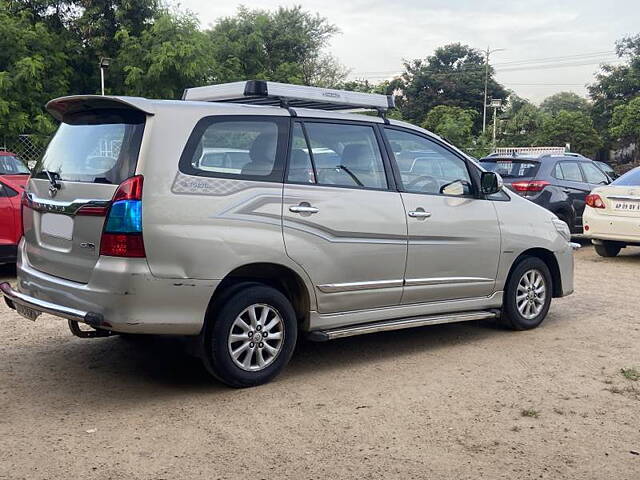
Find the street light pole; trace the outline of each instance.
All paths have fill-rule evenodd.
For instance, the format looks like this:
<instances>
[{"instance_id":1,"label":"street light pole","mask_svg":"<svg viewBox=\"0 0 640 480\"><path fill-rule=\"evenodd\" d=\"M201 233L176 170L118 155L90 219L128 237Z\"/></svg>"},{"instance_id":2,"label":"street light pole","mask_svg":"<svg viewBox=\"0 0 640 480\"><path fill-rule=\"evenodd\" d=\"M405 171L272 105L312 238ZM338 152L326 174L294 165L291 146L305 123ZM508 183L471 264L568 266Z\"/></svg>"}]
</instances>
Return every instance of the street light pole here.
<instances>
[{"instance_id":1,"label":"street light pole","mask_svg":"<svg viewBox=\"0 0 640 480\"><path fill-rule=\"evenodd\" d=\"M502 103L502 99L492 99L491 103L491 107L493 107L494 111L493 133L493 139L492 146L494 151L495 151L496 145L496 140L497 118L497 109L501 107Z\"/></svg>"},{"instance_id":2,"label":"street light pole","mask_svg":"<svg viewBox=\"0 0 640 480\"><path fill-rule=\"evenodd\" d=\"M101 57L100 60L99 67L100 65L101 83L101 95L104 96L105 94L105 73L106 69L108 69L110 65L111 59L106 57Z\"/></svg>"},{"instance_id":3,"label":"street light pole","mask_svg":"<svg viewBox=\"0 0 640 480\"><path fill-rule=\"evenodd\" d=\"M485 52L485 80L484 89L483 112L483 134L486 130L486 119L487 105L488 85L489 63L489 58L490 54L500 51L504 51L506 49L498 49L490 50L489 45Z\"/></svg>"}]
</instances>

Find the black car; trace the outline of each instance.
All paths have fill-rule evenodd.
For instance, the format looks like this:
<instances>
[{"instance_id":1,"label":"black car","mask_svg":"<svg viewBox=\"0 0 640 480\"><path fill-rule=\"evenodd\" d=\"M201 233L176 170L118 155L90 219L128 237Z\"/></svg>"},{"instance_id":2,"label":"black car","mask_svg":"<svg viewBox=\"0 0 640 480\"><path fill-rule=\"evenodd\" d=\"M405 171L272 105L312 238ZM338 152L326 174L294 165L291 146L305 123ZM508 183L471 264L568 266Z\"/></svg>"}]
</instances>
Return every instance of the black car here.
<instances>
[{"instance_id":1,"label":"black car","mask_svg":"<svg viewBox=\"0 0 640 480\"><path fill-rule=\"evenodd\" d=\"M594 187L611 183L611 178L606 174L591 160L578 154L567 153L565 154L549 154L538 156L492 154L480 160L482 167L500 174L504 180L505 186L518 194L551 211L568 224L572 233L582 233L582 217L585 206L585 198Z\"/></svg>"}]
</instances>

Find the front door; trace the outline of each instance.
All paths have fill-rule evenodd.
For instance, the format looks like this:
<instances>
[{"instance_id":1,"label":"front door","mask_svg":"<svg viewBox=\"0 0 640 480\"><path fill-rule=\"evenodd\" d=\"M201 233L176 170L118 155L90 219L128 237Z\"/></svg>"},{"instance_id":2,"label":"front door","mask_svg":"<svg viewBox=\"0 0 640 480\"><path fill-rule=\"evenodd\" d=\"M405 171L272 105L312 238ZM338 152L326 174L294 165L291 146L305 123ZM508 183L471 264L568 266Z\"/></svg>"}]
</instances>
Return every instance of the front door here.
<instances>
[{"instance_id":1,"label":"front door","mask_svg":"<svg viewBox=\"0 0 640 480\"><path fill-rule=\"evenodd\" d=\"M293 128L290 158L284 189L283 210L283 231L287 254L305 270L315 285L319 313L330 313L396 305L400 304L407 248L407 224L400 194L390 189L391 183L380 146L381 137L373 125L365 123L346 123L315 121L295 121Z\"/></svg>"},{"instance_id":2,"label":"front door","mask_svg":"<svg viewBox=\"0 0 640 480\"><path fill-rule=\"evenodd\" d=\"M461 156L430 138L392 127L386 127L385 132L396 162L408 224L408 254L402 303L407 304L488 296L494 292L500 251L500 233L496 211L491 201L477 198L469 168L476 168Z\"/></svg>"}]
</instances>

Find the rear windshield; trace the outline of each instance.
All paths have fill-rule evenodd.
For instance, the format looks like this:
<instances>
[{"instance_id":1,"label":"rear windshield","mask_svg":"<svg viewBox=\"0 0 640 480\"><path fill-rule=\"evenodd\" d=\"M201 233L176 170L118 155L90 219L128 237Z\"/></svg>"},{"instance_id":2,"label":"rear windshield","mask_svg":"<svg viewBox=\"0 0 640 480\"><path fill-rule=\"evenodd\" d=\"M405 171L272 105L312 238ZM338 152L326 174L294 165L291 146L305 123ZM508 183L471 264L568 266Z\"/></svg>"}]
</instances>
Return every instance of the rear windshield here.
<instances>
[{"instance_id":1,"label":"rear windshield","mask_svg":"<svg viewBox=\"0 0 640 480\"><path fill-rule=\"evenodd\" d=\"M504 178L516 178L535 177L536 174L539 168L539 162L523 160L505 159L483 159L481 162L482 166L488 170L499 174Z\"/></svg>"},{"instance_id":2,"label":"rear windshield","mask_svg":"<svg viewBox=\"0 0 640 480\"><path fill-rule=\"evenodd\" d=\"M112 110L96 110L78 114L65 118L48 147L37 169L36 178L47 178L46 172L61 180L80 182L118 184L135 173L145 120L144 114L136 111Z\"/></svg>"},{"instance_id":3,"label":"rear windshield","mask_svg":"<svg viewBox=\"0 0 640 480\"><path fill-rule=\"evenodd\" d=\"M9 155L0 155L0 175L17 175L24 174L28 175L30 172L29 170L17 157Z\"/></svg>"},{"instance_id":4,"label":"rear windshield","mask_svg":"<svg viewBox=\"0 0 640 480\"><path fill-rule=\"evenodd\" d=\"M612 185L625 186L640 186L640 167L631 170L612 182Z\"/></svg>"}]
</instances>

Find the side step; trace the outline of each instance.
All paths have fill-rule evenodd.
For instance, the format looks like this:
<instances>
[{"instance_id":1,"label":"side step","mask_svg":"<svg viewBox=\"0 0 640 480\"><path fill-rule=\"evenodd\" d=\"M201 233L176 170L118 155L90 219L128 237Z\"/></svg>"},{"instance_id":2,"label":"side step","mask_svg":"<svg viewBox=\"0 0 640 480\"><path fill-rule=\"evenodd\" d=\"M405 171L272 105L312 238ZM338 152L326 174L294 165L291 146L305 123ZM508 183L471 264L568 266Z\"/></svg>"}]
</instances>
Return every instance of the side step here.
<instances>
[{"instance_id":1,"label":"side step","mask_svg":"<svg viewBox=\"0 0 640 480\"><path fill-rule=\"evenodd\" d=\"M498 318L499 311L476 311L474 312L464 312L448 314L395 319L336 328L327 330L319 330L310 332L308 338L313 341L325 341L359 335L430 325Z\"/></svg>"}]
</instances>

